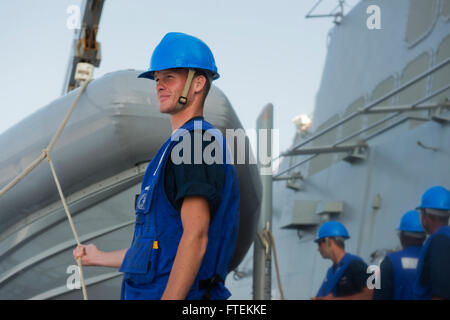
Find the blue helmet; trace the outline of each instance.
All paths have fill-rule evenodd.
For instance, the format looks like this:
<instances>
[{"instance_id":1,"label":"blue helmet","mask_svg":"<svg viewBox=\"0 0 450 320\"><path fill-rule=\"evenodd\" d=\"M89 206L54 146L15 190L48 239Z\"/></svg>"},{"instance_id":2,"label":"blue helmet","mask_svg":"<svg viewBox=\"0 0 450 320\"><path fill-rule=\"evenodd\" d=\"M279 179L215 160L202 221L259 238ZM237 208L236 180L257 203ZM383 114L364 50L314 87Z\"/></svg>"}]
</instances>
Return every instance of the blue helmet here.
<instances>
[{"instance_id":1,"label":"blue helmet","mask_svg":"<svg viewBox=\"0 0 450 320\"><path fill-rule=\"evenodd\" d=\"M399 227L396 229L400 231L410 232L425 233L425 232L421 224L419 212L415 210L411 210L409 211L408 211L402 216Z\"/></svg>"},{"instance_id":2,"label":"blue helmet","mask_svg":"<svg viewBox=\"0 0 450 320\"><path fill-rule=\"evenodd\" d=\"M323 238L330 237L342 237L346 239L350 238L350 237L344 225L339 222L335 221L328 221L321 226L318 232L317 238L313 241L317 242L321 239Z\"/></svg>"},{"instance_id":3,"label":"blue helmet","mask_svg":"<svg viewBox=\"0 0 450 320\"><path fill-rule=\"evenodd\" d=\"M422 195L421 204L415 209L434 209L446 211L450 211L450 192L445 188L441 186L434 186L425 191L426 192Z\"/></svg>"},{"instance_id":4,"label":"blue helmet","mask_svg":"<svg viewBox=\"0 0 450 320\"><path fill-rule=\"evenodd\" d=\"M209 47L201 40L193 36L182 33L172 32L165 35L164 37L155 49L151 57L149 70L139 75L138 78L146 78L154 80L153 72L167 69L178 68L201 69L211 73L213 81L219 78L219 76L213 55Z\"/></svg>"}]
</instances>

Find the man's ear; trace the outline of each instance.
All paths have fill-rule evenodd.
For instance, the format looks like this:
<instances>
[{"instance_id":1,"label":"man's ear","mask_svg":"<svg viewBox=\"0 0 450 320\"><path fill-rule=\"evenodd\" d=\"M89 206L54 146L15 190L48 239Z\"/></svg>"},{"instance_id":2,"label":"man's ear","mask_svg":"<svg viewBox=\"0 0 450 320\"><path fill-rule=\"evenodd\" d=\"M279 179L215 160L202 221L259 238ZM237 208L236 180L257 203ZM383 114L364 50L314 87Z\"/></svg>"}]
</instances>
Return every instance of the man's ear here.
<instances>
[{"instance_id":1,"label":"man's ear","mask_svg":"<svg viewBox=\"0 0 450 320\"><path fill-rule=\"evenodd\" d=\"M333 237L329 237L328 240L328 245L330 248L334 246L335 244L336 246L335 239Z\"/></svg>"},{"instance_id":2,"label":"man's ear","mask_svg":"<svg viewBox=\"0 0 450 320\"><path fill-rule=\"evenodd\" d=\"M197 93L201 92L205 86L207 80L205 76L201 75L197 75L194 79L194 92Z\"/></svg>"}]
</instances>

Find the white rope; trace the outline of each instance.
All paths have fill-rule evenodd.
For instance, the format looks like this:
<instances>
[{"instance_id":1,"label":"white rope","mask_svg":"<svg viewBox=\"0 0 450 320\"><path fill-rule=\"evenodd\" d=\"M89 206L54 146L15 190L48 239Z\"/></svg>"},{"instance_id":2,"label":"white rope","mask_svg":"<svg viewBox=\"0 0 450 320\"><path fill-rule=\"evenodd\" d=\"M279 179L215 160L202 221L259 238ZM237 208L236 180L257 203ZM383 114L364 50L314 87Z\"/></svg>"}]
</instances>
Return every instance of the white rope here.
<instances>
[{"instance_id":1,"label":"white rope","mask_svg":"<svg viewBox=\"0 0 450 320\"><path fill-rule=\"evenodd\" d=\"M285 300L281 281L279 268L277 255L276 250L275 241L271 232L269 229L265 229L267 230L264 230L264 235L269 241L272 245L272 249L274 254L274 259L276 270L276 271L278 286L280 292L280 296L281 300Z\"/></svg>"},{"instance_id":2,"label":"white rope","mask_svg":"<svg viewBox=\"0 0 450 320\"><path fill-rule=\"evenodd\" d=\"M46 149L44 149L40 155L32 164L22 171L19 175L3 188L0 191L0 196L4 195L8 191L11 189L19 182L46 158L47 154L51 152L55 144L67 122L75 107L76 106L81 95L85 89L89 81L85 81L81 87L80 90L66 116L49 144ZM44 151L47 150L47 153Z\"/></svg>"},{"instance_id":3,"label":"white rope","mask_svg":"<svg viewBox=\"0 0 450 320\"><path fill-rule=\"evenodd\" d=\"M49 153L46 152L48 161L60 196L64 208L71 228L76 241L78 246L82 245L81 244L79 240L78 235L76 230L70 213L61 187L52 161ZM83 271L81 261L81 257L78 257L76 260L79 269L83 295L84 300L88 300L87 292L86 290Z\"/></svg>"},{"instance_id":4,"label":"white rope","mask_svg":"<svg viewBox=\"0 0 450 320\"><path fill-rule=\"evenodd\" d=\"M263 232L263 236L262 236L258 233L256 234L265 250L267 256L269 252L271 246L274 254L274 259L276 271L278 286L281 300L284 300L284 296L283 289L281 281L279 268L277 254L276 250L275 241L271 232L269 228L269 224L268 221L266 227Z\"/></svg>"},{"instance_id":5,"label":"white rope","mask_svg":"<svg viewBox=\"0 0 450 320\"><path fill-rule=\"evenodd\" d=\"M28 167L19 175L13 180L3 188L0 191L0 197L5 194L5 193L11 189L21 180L29 173L38 165L39 165L41 161L45 159L46 155L43 151L40 156Z\"/></svg>"},{"instance_id":6,"label":"white rope","mask_svg":"<svg viewBox=\"0 0 450 320\"><path fill-rule=\"evenodd\" d=\"M81 245L69 210L53 164L50 154L54 146L57 141L75 108L82 94L85 90L90 80L84 81L79 91L68 112L48 146L42 152L38 158L12 181L0 190L0 197L15 186L20 181L28 174L46 158L47 158L54 179L64 208L71 228L76 241L78 245ZM83 296L84 300L88 300L84 277L81 262L81 256L76 260L77 262L80 274Z\"/></svg>"}]
</instances>

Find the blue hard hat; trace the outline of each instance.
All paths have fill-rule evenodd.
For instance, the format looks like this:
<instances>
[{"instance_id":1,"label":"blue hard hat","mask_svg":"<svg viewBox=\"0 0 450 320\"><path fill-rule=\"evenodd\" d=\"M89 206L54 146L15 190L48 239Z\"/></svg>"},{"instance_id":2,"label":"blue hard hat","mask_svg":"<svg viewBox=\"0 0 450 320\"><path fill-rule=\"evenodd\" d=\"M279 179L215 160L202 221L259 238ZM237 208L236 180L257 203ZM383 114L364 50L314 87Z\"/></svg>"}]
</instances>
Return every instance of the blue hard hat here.
<instances>
[{"instance_id":1,"label":"blue hard hat","mask_svg":"<svg viewBox=\"0 0 450 320\"><path fill-rule=\"evenodd\" d=\"M419 212L415 210L411 210L409 211L408 211L402 216L399 227L396 229L400 231L410 232L425 233L425 232L421 224Z\"/></svg>"},{"instance_id":2,"label":"blue hard hat","mask_svg":"<svg viewBox=\"0 0 450 320\"><path fill-rule=\"evenodd\" d=\"M450 192L445 188L441 186L434 186L425 191L426 192L422 195L421 204L415 209L425 209L427 208L447 211L450 210Z\"/></svg>"},{"instance_id":3,"label":"blue hard hat","mask_svg":"<svg viewBox=\"0 0 450 320\"><path fill-rule=\"evenodd\" d=\"M215 63L214 57L209 47L201 40L193 36L182 33L172 32L165 35L154 51L151 58L149 70L139 75L138 78L146 78L154 80L153 72L167 69L178 68L182 68L201 69L210 72L213 80L220 78Z\"/></svg>"},{"instance_id":4,"label":"blue hard hat","mask_svg":"<svg viewBox=\"0 0 450 320\"><path fill-rule=\"evenodd\" d=\"M346 239L350 238L350 237L344 225L339 222L335 221L328 221L321 226L318 232L317 238L313 241L317 242L321 239L323 238L330 237L342 237Z\"/></svg>"}]
</instances>

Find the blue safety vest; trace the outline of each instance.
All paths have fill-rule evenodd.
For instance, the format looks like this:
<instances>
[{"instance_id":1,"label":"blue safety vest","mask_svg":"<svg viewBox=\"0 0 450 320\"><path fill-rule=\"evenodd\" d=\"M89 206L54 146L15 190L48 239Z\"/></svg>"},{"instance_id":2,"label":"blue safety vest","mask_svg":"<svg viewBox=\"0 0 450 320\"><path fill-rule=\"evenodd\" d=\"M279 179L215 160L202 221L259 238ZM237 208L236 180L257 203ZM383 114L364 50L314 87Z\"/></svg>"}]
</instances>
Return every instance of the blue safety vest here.
<instances>
[{"instance_id":1,"label":"blue safety vest","mask_svg":"<svg viewBox=\"0 0 450 320\"><path fill-rule=\"evenodd\" d=\"M430 244L433 238L438 235L444 235L450 238L450 226L443 226L434 233L428 237L423 246L421 250L418 264L417 269L417 275L414 287L414 296L416 299L420 299L424 300L431 299L431 287L425 287L422 285L420 280L423 272L423 266L426 255Z\"/></svg>"},{"instance_id":2,"label":"blue safety vest","mask_svg":"<svg viewBox=\"0 0 450 320\"><path fill-rule=\"evenodd\" d=\"M400 251L391 253L386 256L391 261L393 268L394 287L393 298L395 300L409 300L413 299L413 288L417 273L417 266L421 248L420 246L410 246Z\"/></svg>"},{"instance_id":3,"label":"blue safety vest","mask_svg":"<svg viewBox=\"0 0 450 320\"><path fill-rule=\"evenodd\" d=\"M230 162L225 139L221 133L205 120L191 120L175 131L160 149L147 167L141 187L141 191L136 204L136 221L133 241L125 256L120 271L124 273L121 296L122 299L160 299L166 287L183 231L180 212L175 210L167 198L164 186L164 175L166 163L170 160L171 150L185 132L199 129L206 130L212 133L222 148L223 160L226 180L221 197L221 202L210 223L209 227L207 248L196 278L190 290L187 295L186 299L201 299L205 297L212 299L226 299L232 294L223 286L234 251L238 232L239 218L239 184L235 168Z\"/></svg>"},{"instance_id":4,"label":"blue safety vest","mask_svg":"<svg viewBox=\"0 0 450 320\"><path fill-rule=\"evenodd\" d=\"M336 266L336 268L330 267L327 272L326 277L323 282L316 296L318 297L327 296L331 293L336 297L337 291L337 283L344 273L351 261L357 260L364 261L359 257L350 253L346 253Z\"/></svg>"}]
</instances>

